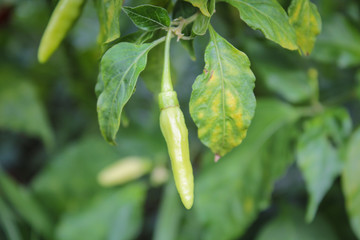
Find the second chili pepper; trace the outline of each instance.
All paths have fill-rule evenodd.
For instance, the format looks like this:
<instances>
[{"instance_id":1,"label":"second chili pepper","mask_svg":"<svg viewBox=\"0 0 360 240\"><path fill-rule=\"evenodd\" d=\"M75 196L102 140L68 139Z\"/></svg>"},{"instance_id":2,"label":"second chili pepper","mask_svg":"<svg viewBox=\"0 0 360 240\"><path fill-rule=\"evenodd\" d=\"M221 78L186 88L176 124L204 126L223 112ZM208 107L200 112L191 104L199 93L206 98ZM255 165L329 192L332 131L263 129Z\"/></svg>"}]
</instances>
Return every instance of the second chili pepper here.
<instances>
[{"instance_id":1,"label":"second chili pepper","mask_svg":"<svg viewBox=\"0 0 360 240\"><path fill-rule=\"evenodd\" d=\"M58 47L80 14L83 6L86 0L60 0L52 14L44 33L42 37L38 52L38 59L40 63L45 63L48 59Z\"/></svg>"}]
</instances>

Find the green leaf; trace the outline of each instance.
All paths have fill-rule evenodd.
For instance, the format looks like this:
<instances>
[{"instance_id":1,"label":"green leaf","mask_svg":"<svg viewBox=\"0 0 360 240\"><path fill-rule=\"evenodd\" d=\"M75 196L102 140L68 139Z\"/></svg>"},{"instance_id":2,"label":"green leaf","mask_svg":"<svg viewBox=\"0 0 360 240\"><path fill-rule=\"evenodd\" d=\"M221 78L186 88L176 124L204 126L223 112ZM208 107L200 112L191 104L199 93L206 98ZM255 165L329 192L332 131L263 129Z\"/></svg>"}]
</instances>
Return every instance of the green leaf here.
<instances>
[{"instance_id":1,"label":"green leaf","mask_svg":"<svg viewBox=\"0 0 360 240\"><path fill-rule=\"evenodd\" d=\"M304 131L300 137L297 146L297 162L304 177L309 195L309 199L306 217L307 222L312 221L315 216L318 207L324 196L331 186L336 177L340 174L343 165L337 147L341 146L346 136L349 132L349 124L351 127L351 121L349 116L345 110L341 109L336 109L330 110L319 116L305 122Z\"/></svg>"},{"instance_id":2,"label":"green leaf","mask_svg":"<svg viewBox=\"0 0 360 240\"><path fill-rule=\"evenodd\" d=\"M192 31L195 35L204 35L206 32L208 28L210 21L210 17L205 16L201 14L201 15L198 16L194 22L193 26Z\"/></svg>"},{"instance_id":3,"label":"green leaf","mask_svg":"<svg viewBox=\"0 0 360 240\"><path fill-rule=\"evenodd\" d=\"M181 220L183 213L183 208L181 203L179 200L178 194L176 190L174 182L170 181L166 186L164 195L162 201L158 216L155 230L153 240L176 240L179 233L179 228Z\"/></svg>"},{"instance_id":4,"label":"green leaf","mask_svg":"<svg viewBox=\"0 0 360 240\"><path fill-rule=\"evenodd\" d=\"M264 33L265 37L279 44L283 47L287 49L294 50L298 49L296 41L296 35L293 27L290 25L288 17L286 13L279 3L275 0L260 0L256 1L250 0L222 0L234 6L239 10L241 19L247 23L251 27L256 30L259 29Z\"/></svg>"},{"instance_id":5,"label":"green leaf","mask_svg":"<svg viewBox=\"0 0 360 240\"><path fill-rule=\"evenodd\" d=\"M188 53L191 60L194 61L196 60L196 55L194 45L194 40L192 39L190 40L180 40L181 44L183 47Z\"/></svg>"},{"instance_id":6,"label":"green leaf","mask_svg":"<svg viewBox=\"0 0 360 240\"><path fill-rule=\"evenodd\" d=\"M104 43L108 43L120 37L120 29L119 18L123 1L121 0L95 0L95 3L99 19L100 25L100 34L99 38L100 42Z\"/></svg>"},{"instance_id":7,"label":"green leaf","mask_svg":"<svg viewBox=\"0 0 360 240\"><path fill-rule=\"evenodd\" d=\"M164 49L165 45L163 44L159 44L158 46L154 47L152 51L149 53L148 58L148 63L144 71L140 74L141 79L145 82L147 88L156 96L160 92L161 88L161 81L163 72L164 56L163 58L164 53Z\"/></svg>"},{"instance_id":8,"label":"green leaf","mask_svg":"<svg viewBox=\"0 0 360 240\"><path fill-rule=\"evenodd\" d=\"M128 42L138 44L142 44L154 37L154 33L153 31L149 32L143 31L144 30L139 30L139 31L126 35L120 38L118 42L116 43L123 42Z\"/></svg>"},{"instance_id":9,"label":"green leaf","mask_svg":"<svg viewBox=\"0 0 360 240\"><path fill-rule=\"evenodd\" d=\"M53 216L57 216L71 209L76 209L82 206L95 196L109 190L100 186L97 180L98 174L102 169L120 159L127 156L136 156L156 159L167 156L166 148L164 148L165 143L161 141L163 138L160 131L150 134L140 127L131 128L129 127L120 133L119 143L116 147L112 147L99 136L94 136L88 135L78 141L72 142L64 149L61 149L57 155L52 158L42 171L38 173L32 182L31 187L42 204Z\"/></svg>"},{"instance_id":10,"label":"green leaf","mask_svg":"<svg viewBox=\"0 0 360 240\"><path fill-rule=\"evenodd\" d=\"M176 239L177 240L194 240L203 239L200 222L197 217L195 212L193 211L188 211L183 214L185 218L185 222L183 217L181 223L183 223L183 225Z\"/></svg>"},{"instance_id":11,"label":"green leaf","mask_svg":"<svg viewBox=\"0 0 360 240\"><path fill-rule=\"evenodd\" d=\"M222 156L241 143L245 136L254 114L256 103L253 91L255 78L250 68L250 62L246 55L235 48L218 34L211 28L211 27L209 28L211 40L205 51L205 66L204 73L198 76L194 83L190 103L190 113L194 121L198 128L198 135L201 141L207 146L216 154Z\"/></svg>"},{"instance_id":12,"label":"green leaf","mask_svg":"<svg viewBox=\"0 0 360 240\"><path fill-rule=\"evenodd\" d=\"M120 125L121 113L124 106L130 98L134 91L138 77L141 71L143 71L146 65L148 52L155 46L165 39L161 38L150 44L144 44L138 45L130 43L120 43L114 46L105 53L101 61L101 72L104 88L98 99L97 107L100 129L105 139L111 143L115 143L115 137Z\"/></svg>"},{"instance_id":13,"label":"green leaf","mask_svg":"<svg viewBox=\"0 0 360 240\"><path fill-rule=\"evenodd\" d=\"M292 68L287 68L283 66L270 63L262 63L258 62L257 65L259 73L259 78L262 78L265 82L266 86L271 90L279 95L288 101L292 103L300 103L305 101L310 100L314 93L314 91L311 87L309 77L306 71L298 69Z\"/></svg>"},{"instance_id":14,"label":"green leaf","mask_svg":"<svg viewBox=\"0 0 360 240\"><path fill-rule=\"evenodd\" d=\"M16 223L16 217L9 207L7 205L3 200L4 199L0 198L0 229L2 229L9 240L21 240L21 234Z\"/></svg>"},{"instance_id":15,"label":"green leaf","mask_svg":"<svg viewBox=\"0 0 360 240\"><path fill-rule=\"evenodd\" d=\"M36 195L42 202L45 207L56 216L71 208L80 207L96 194L103 189L97 182L97 175L103 168L112 163L120 157L116 150L100 138L96 138L89 136L86 138L72 143L51 160L49 164L38 174L31 184Z\"/></svg>"},{"instance_id":16,"label":"green leaf","mask_svg":"<svg viewBox=\"0 0 360 240\"><path fill-rule=\"evenodd\" d=\"M360 100L360 69L358 69L355 75L356 83L355 90L355 94L358 100L359 98Z\"/></svg>"},{"instance_id":17,"label":"green leaf","mask_svg":"<svg viewBox=\"0 0 360 240\"><path fill-rule=\"evenodd\" d=\"M146 4L141 6L133 7L123 7L124 12L125 12L137 27L146 31L153 31L157 29L170 27L169 26L171 21L168 15L168 14L167 10L161 7Z\"/></svg>"},{"instance_id":18,"label":"green leaf","mask_svg":"<svg viewBox=\"0 0 360 240\"><path fill-rule=\"evenodd\" d=\"M360 128L358 128L353 134L348 144L346 151L346 159L342 174L342 185L345 198L346 208L347 212L349 216L351 225L353 230L358 238L360 238L360 177L359 173L360 169L360 163L359 159L360 153Z\"/></svg>"},{"instance_id":19,"label":"green leaf","mask_svg":"<svg viewBox=\"0 0 360 240\"><path fill-rule=\"evenodd\" d=\"M312 56L317 60L329 63L333 62L337 64L341 67L348 67L355 66L360 64L360 31L341 15L335 15L329 20L323 23L323 31L319 36L317 41Z\"/></svg>"},{"instance_id":20,"label":"green leaf","mask_svg":"<svg viewBox=\"0 0 360 240\"><path fill-rule=\"evenodd\" d=\"M288 9L289 17L290 24L294 27L296 33L297 39L297 44L302 54L308 55L311 53L314 46L316 40L316 36L321 32L321 18L319 13L315 4L312 3L308 0L292 0L291 4Z\"/></svg>"},{"instance_id":21,"label":"green leaf","mask_svg":"<svg viewBox=\"0 0 360 240\"><path fill-rule=\"evenodd\" d=\"M0 168L0 190L1 196L4 196L13 207L29 224L33 229L44 236L49 237L51 236L53 225L52 227L52 222L47 213L43 210L41 205L37 202L31 192L16 183Z\"/></svg>"},{"instance_id":22,"label":"green leaf","mask_svg":"<svg viewBox=\"0 0 360 240\"><path fill-rule=\"evenodd\" d=\"M269 222L261 231L255 240L267 240L271 239L284 240L300 240L304 239L309 240L317 240L321 239L332 240L338 239L332 229L332 226L327 223L322 217L317 217L314 222L310 224L306 224L303 219L303 214L301 210L293 207L287 207L282 209L279 215L274 219Z\"/></svg>"},{"instance_id":23,"label":"green leaf","mask_svg":"<svg viewBox=\"0 0 360 240\"><path fill-rule=\"evenodd\" d=\"M125 129L119 133L119 143L116 147L118 152L125 156L131 155L142 156L153 159L163 159L160 161L166 161L168 154L166 147L166 144L161 133L158 128L155 128L154 131L149 132L148 126L143 125L139 125L135 126L132 123L132 128L130 127ZM146 122L150 122L152 127L158 127L158 112L154 111L154 116L145 119ZM159 109L155 104L156 109Z\"/></svg>"},{"instance_id":24,"label":"green leaf","mask_svg":"<svg viewBox=\"0 0 360 240\"><path fill-rule=\"evenodd\" d=\"M97 98L99 97L101 93L104 89L104 82L102 81L102 77L100 72L98 75L97 82L95 86L95 93Z\"/></svg>"},{"instance_id":25,"label":"green leaf","mask_svg":"<svg viewBox=\"0 0 360 240\"><path fill-rule=\"evenodd\" d=\"M148 55L148 62L145 69L144 70L141 74L140 77L144 82L146 86L154 95L155 96L157 96L161 89L161 83L163 71L164 59L164 54L165 44L161 43L150 51ZM177 83L176 70L172 64L173 63L170 63L171 71L171 76L173 84L174 86Z\"/></svg>"},{"instance_id":26,"label":"green leaf","mask_svg":"<svg viewBox=\"0 0 360 240\"><path fill-rule=\"evenodd\" d=\"M228 154L220 161L201 171L196 181L195 196L197 196L193 208L196 214L196 219L192 216L186 221L199 221L201 224L198 231L202 233L201 239L208 240L216 240L220 239L225 240L235 239L242 234L256 217L259 212L267 207L271 197L271 193L275 180L283 174L289 164L293 161L291 153L283 154L281 148L287 152L291 150L292 128L288 127L291 124L299 117L298 113L290 106L275 100L268 99L264 100L259 99L256 114L247 136L243 143ZM272 151L276 143L276 152Z\"/></svg>"},{"instance_id":27,"label":"green leaf","mask_svg":"<svg viewBox=\"0 0 360 240\"><path fill-rule=\"evenodd\" d=\"M120 38L115 39L115 40L103 45L102 48L103 52L105 52L112 47L117 44L121 42L126 42L138 44L142 44L149 40L153 38L154 34L154 32L153 31L149 32L141 30L140 29L139 31L126 35Z\"/></svg>"},{"instance_id":28,"label":"green leaf","mask_svg":"<svg viewBox=\"0 0 360 240\"><path fill-rule=\"evenodd\" d=\"M204 14L199 14L194 22L192 29L192 32L197 35L204 35L206 32L208 28L210 21L210 19L211 17L203 15ZM216 1L214 0L210 0L209 3L209 10L212 16L213 12L214 14L215 9L215 5Z\"/></svg>"},{"instance_id":29,"label":"green leaf","mask_svg":"<svg viewBox=\"0 0 360 240\"><path fill-rule=\"evenodd\" d=\"M174 19L176 19L180 17L184 18L188 18L192 16L197 13L197 9L193 7L190 3L183 1L177 1L175 4L172 17ZM184 30L186 30L187 26ZM191 25L190 23L189 25Z\"/></svg>"},{"instance_id":30,"label":"green leaf","mask_svg":"<svg viewBox=\"0 0 360 240\"><path fill-rule=\"evenodd\" d=\"M184 0L190 3L195 7L198 7L203 15L208 16L206 17L210 17L212 13L210 15L210 12L209 12L207 4L208 4L208 0Z\"/></svg>"},{"instance_id":31,"label":"green leaf","mask_svg":"<svg viewBox=\"0 0 360 240\"><path fill-rule=\"evenodd\" d=\"M146 189L143 184L133 184L115 191L97 196L96 198L89 202L81 209L65 214L61 219L56 231L56 240L75 240L79 239L96 240L102 239L115 240L130 240L136 238L142 221L142 207L145 197Z\"/></svg>"},{"instance_id":32,"label":"green leaf","mask_svg":"<svg viewBox=\"0 0 360 240\"><path fill-rule=\"evenodd\" d=\"M21 132L33 136L41 138L45 145L50 149L54 143L54 136L45 112L45 108L39 99L35 88L32 84L30 79L24 78L13 70L4 69L0 69L0 117L0 128Z\"/></svg>"},{"instance_id":33,"label":"green leaf","mask_svg":"<svg viewBox=\"0 0 360 240\"><path fill-rule=\"evenodd\" d=\"M352 131L352 120L349 114L345 108L332 108L325 112L324 124L327 129L329 138L330 138L333 144L334 145L338 147L342 147Z\"/></svg>"}]
</instances>

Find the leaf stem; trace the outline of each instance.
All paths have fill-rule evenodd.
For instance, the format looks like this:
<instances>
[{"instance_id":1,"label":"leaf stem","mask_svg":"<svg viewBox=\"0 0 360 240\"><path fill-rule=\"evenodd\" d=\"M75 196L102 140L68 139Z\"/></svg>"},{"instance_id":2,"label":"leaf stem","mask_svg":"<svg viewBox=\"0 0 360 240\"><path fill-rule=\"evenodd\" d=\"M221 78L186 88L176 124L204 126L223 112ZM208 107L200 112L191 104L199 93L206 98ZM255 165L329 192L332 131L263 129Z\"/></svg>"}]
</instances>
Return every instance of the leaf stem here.
<instances>
[{"instance_id":1,"label":"leaf stem","mask_svg":"<svg viewBox=\"0 0 360 240\"><path fill-rule=\"evenodd\" d=\"M297 110L300 114L300 116L305 117L313 117L319 114L324 111L324 108L320 103L315 105L304 107L298 107Z\"/></svg>"},{"instance_id":2,"label":"leaf stem","mask_svg":"<svg viewBox=\"0 0 360 240\"><path fill-rule=\"evenodd\" d=\"M185 26L195 21L197 17L199 14L199 12L196 12L196 13L189 17L185 19L184 20L184 26Z\"/></svg>"},{"instance_id":3,"label":"leaf stem","mask_svg":"<svg viewBox=\"0 0 360 240\"><path fill-rule=\"evenodd\" d=\"M172 34L172 32L169 28L166 38L165 43L164 62L163 77L162 75L161 90L162 92L166 92L173 91L172 80L171 82L170 65L170 45Z\"/></svg>"},{"instance_id":4,"label":"leaf stem","mask_svg":"<svg viewBox=\"0 0 360 240\"><path fill-rule=\"evenodd\" d=\"M308 71L308 77L310 86L312 90L311 103L315 106L320 104L321 106L319 99L319 88L318 73L316 69L314 68L310 68Z\"/></svg>"},{"instance_id":5,"label":"leaf stem","mask_svg":"<svg viewBox=\"0 0 360 240\"><path fill-rule=\"evenodd\" d=\"M196 13L187 18L180 17L178 18L173 20L172 25L176 25L177 26L182 25L182 27L184 27L189 24L196 20L196 19L199 14L199 12L196 12Z\"/></svg>"},{"instance_id":6,"label":"leaf stem","mask_svg":"<svg viewBox=\"0 0 360 240\"><path fill-rule=\"evenodd\" d=\"M184 18L181 17L176 19L171 23L174 25L176 25L176 27L173 27L172 30L177 37L178 37L178 41L181 39L185 40L189 40L193 38L186 37L185 38L183 33L182 35L182 30L189 24L195 21L197 17L199 14L199 12L198 12L189 17L184 19Z\"/></svg>"}]
</instances>

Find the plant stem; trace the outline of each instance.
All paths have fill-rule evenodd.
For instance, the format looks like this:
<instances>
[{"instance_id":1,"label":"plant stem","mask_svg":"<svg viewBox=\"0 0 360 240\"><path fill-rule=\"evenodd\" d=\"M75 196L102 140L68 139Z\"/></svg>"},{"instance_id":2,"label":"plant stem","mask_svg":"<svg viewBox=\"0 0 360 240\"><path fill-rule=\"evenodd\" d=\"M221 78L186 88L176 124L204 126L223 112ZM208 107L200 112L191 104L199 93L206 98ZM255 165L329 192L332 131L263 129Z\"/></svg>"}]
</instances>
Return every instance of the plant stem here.
<instances>
[{"instance_id":1,"label":"plant stem","mask_svg":"<svg viewBox=\"0 0 360 240\"><path fill-rule=\"evenodd\" d=\"M184 18L180 17L176 19L172 22L172 25L176 25L177 26L182 25L184 27L189 24L196 20L196 19L199 14L199 12L196 12L196 13L187 18Z\"/></svg>"},{"instance_id":2,"label":"plant stem","mask_svg":"<svg viewBox=\"0 0 360 240\"><path fill-rule=\"evenodd\" d=\"M171 82L170 65L170 44L172 35L172 31L169 29L167 34L165 44L164 61L163 78L162 76L161 90L162 92L166 92L173 91L172 80Z\"/></svg>"},{"instance_id":3,"label":"plant stem","mask_svg":"<svg viewBox=\"0 0 360 240\"><path fill-rule=\"evenodd\" d=\"M184 20L184 26L185 26L191 23L196 20L196 19L199 14L199 12L196 12L196 13L189 17L185 19Z\"/></svg>"}]
</instances>

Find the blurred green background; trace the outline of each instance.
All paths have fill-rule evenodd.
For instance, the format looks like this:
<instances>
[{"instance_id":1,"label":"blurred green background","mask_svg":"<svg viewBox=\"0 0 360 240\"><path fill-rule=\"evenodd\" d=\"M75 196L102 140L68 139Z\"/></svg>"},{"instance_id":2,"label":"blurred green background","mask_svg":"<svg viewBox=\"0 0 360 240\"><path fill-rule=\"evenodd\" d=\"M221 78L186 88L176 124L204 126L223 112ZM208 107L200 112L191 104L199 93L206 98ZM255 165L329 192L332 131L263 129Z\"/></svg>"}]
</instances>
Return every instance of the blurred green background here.
<instances>
[{"instance_id":1,"label":"blurred green background","mask_svg":"<svg viewBox=\"0 0 360 240\"><path fill-rule=\"evenodd\" d=\"M240 19L237 10L224 3L218 3L211 23L219 33L248 56L257 79L255 93L257 100L256 114L247 137L242 144L215 164L211 152L198 141L196 128L190 117L188 107L193 82L204 66L203 56L209 35L195 38L196 62L192 61L180 44L173 41L171 57L176 88L189 130L191 154L195 178L195 205L189 212L182 206L174 185L165 142L161 134L158 121L159 113L154 87L162 69L158 59L162 57L161 47L150 52L148 68L140 75L136 91L124 109L125 115L117 139L117 146L111 146L101 137L97 120L95 86L97 80L100 51L97 41L99 26L93 2L89 0L81 17L65 40L48 63L42 65L37 62L37 49L43 32L56 1L36 0L1 0L0 5L0 239L110 240L130 239L183 240L272 239L276 240L307 239L356 239L356 232L360 238L360 201L345 189L348 181L360 191L360 179L351 179L344 169L360 172L358 142L360 115L360 2L356 0L329 1L325 0L314 1L322 18L322 31L310 56L302 57L295 51L291 52L265 39L262 34L249 28ZM98 182L98 174L106 167L129 156L140 158L152 167L138 178L123 184L104 186ZM122 36L137 30L130 20L122 13L120 19ZM291 1L281 0L281 4L286 10ZM354 165L346 166L353 159Z\"/></svg>"}]
</instances>

